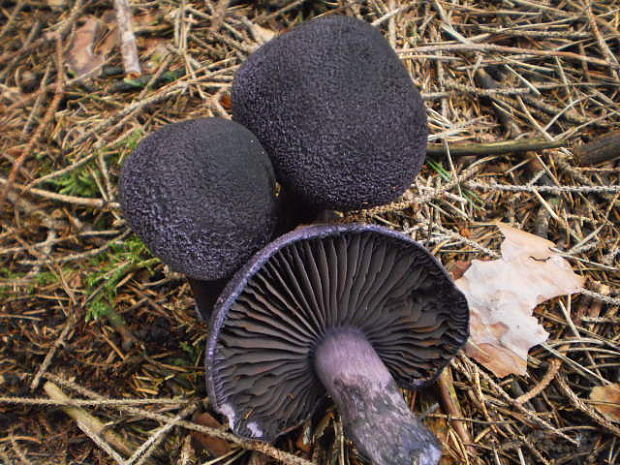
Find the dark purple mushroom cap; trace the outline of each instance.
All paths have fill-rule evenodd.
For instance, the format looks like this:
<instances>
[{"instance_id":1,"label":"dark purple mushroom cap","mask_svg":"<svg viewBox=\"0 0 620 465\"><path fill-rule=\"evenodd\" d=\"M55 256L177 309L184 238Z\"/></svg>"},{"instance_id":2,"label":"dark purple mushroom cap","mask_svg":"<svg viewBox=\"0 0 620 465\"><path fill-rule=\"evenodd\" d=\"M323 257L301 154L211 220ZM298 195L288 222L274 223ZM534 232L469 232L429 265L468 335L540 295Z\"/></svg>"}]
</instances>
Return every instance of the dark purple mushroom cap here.
<instances>
[{"instance_id":1,"label":"dark purple mushroom cap","mask_svg":"<svg viewBox=\"0 0 620 465\"><path fill-rule=\"evenodd\" d=\"M416 389L433 380L468 338L468 306L465 298L455 286L439 262L424 248L407 236L378 226L356 224L352 225L318 225L297 229L279 238L257 253L231 280L216 304L206 358L207 382L210 398L219 412L227 416L232 429L239 435L269 441L308 418L326 392L313 367L316 346L334 331L350 329L364 335L398 384L402 387Z\"/></svg>"},{"instance_id":2,"label":"dark purple mushroom cap","mask_svg":"<svg viewBox=\"0 0 620 465\"><path fill-rule=\"evenodd\" d=\"M255 133L272 159L278 180L284 188L313 208L343 210L359 209L389 203L405 191L420 170L426 154L427 136L427 120L424 104L407 71L390 45L376 28L358 19L342 16L329 16L307 22L265 44L249 57L237 73L232 88L233 118Z\"/></svg>"},{"instance_id":3,"label":"dark purple mushroom cap","mask_svg":"<svg viewBox=\"0 0 620 465\"><path fill-rule=\"evenodd\" d=\"M164 126L143 140L124 164L120 180L120 202L124 215L132 229L138 234L155 255L175 270L198 280L214 280L230 276L258 249L268 242L275 228L277 213L277 200L275 194L275 178L270 160L254 135L238 123L218 118L208 118L185 121Z\"/></svg>"}]
</instances>

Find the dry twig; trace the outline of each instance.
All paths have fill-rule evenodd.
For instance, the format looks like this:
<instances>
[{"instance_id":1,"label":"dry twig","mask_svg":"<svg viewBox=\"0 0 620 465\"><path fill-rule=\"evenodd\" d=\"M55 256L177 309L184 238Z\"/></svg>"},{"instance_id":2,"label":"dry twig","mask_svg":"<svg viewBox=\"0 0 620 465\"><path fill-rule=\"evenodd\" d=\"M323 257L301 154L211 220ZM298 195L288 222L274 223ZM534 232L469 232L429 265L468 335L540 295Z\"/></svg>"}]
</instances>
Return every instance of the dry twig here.
<instances>
[{"instance_id":1,"label":"dry twig","mask_svg":"<svg viewBox=\"0 0 620 465\"><path fill-rule=\"evenodd\" d=\"M121 46L121 51L123 59L123 64L126 76L133 78L141 75L141 69L138 54L136 39L133 30L131 9L128 0L114 0L114 4L116 15Z\"/></svg>"}]
</instances>

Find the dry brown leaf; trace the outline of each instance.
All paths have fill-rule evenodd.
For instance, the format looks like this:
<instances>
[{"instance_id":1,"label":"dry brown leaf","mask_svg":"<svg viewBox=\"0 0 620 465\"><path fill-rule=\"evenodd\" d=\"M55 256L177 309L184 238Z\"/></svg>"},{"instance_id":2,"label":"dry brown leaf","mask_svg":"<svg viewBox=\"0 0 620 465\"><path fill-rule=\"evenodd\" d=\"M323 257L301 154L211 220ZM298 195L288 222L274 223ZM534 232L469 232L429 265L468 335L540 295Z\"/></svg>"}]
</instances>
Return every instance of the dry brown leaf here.
<instances>
[{"instance_id":1,"label":"dry brown leaf","mask_svg":"<svg viewBox=\"0 0 620 465\"><path fill-rule=\"evenodd\" d=\"M107 10L102 14L101 19L101 31L96 40L95 52L100 55L105 56L109 55L112 51L119 43L119 38L118 27L114 10Z\"/></svg>"},{"instance_id":2,"label":"dry brown leaf","mask_svg":"<svg viewBox=\"0 0 620 465\"><path fill-rule=\"evenodd\" d=\"M251 23L251 31L253 35L259 44L263 44L271 40L277 36L277 32L267 28Z\"/></svg>"},{"instance_id":3,"label":"dry brown leaf","mask_svg":"<svg viewBox=\"0 0 620 465\"><path fill-rule=\"evenodd\" d=\"M65 58L69 67L78 79L85 76L92 77L96 77L100 75L102 66L104 64L106 57L118 43L118 36L115 23L110 21L109 12L105 12L102 20L92 16L89 16L84 19L82 25L76 29L70 45L66 53Z\"/></svg>"},{"instance_id":4,"label":"dry brown leaf","mask_svg":"<svg viewBox=\"0 0 620 465\"><path fill-rule=\"evenodd\" d=\"M604 386L597 386L593 388L590 394L590 400L595 401L594 407L610 421L616 422L620 422L620 383L616 383Z\"/></svg>"},{"instance_id":5,"label":"dry brown leaf","mask_svg":"<svg viewBox=\"0 0 620 465\"><path fill-rule=\"evenodd\" d=\"M252 47L253 50L255 50L269 41L276 37L279 34L275 31L255 24L248 21L247 23L246 23L250 30L252 35L256 42Z\"/></svg>"},{"instance_id":6,"label":"dry brown leaf","mask_svg":"<svg viewBox=\"0 0 620 465\"><path fill-rule=\"evenodd\" d=\"M95 53L94 48L95 41L99 27L99 20L94 17L88 17L80 27L76 29L72 42L66 54L66 59L69 66L74 73L78 78L88 74L96 75L100 74L94 71L103 64L104 57Z\"/></svg>"},{"instance_id":7,"label":"dry brown leaf","mask_svg":"<svg viewBox=\"0 0 620 465\"><path fill-rule=\"evenodd\" d=\"M54 8L61 8L65 6L66 2L66 0L46 0L45 2L49 7Z\"/></svg>"},{"instance_id":8,"label":"dry brown leaf","mask_svg":"<svg viewBox=\"0 0 620 465\"><path fill-rule=\"evenodd\" d=\"M527 353L531 347L546 341L548 334L532 315L535 307L542 302L551 298L577 292L583 285L583 278L575 274L567 261L550 249L555 245L550 241L501 223L497 225L505 238L501 246L502 258L490 261L475 261L456 283L466 297L470 307L470 339L466 347L467 353L499 377L515 374L525 375L527 366Z\"/></svg>"},{"instance_id":9,"label":"dry brown leaf","mask_svg":"<svg viewBox=\"0 0 620 465\"><path fill-rule=\"evenodd\" d=\"M457 260L450 265L449 271L455 281L463 276L463 275L471 265L471 260Z\"/></svg>"},{"instance_id":10,"label":"dry brown leaf","mask_svg":"<svg viewBox=\"0 0 620 465\"><path fill-rule=\"evenodd\" d=\"M206 451L212 456L217 457L227 454L232 449L232 445L228 442L224 440L210 436L204 433L196 431L192 431L191 434L193 446L197 452ZM197 424L214 428L223 429L222 424L217 421L213 416L206 412L201 413L196 413L192 419Z\"/></svg>"}]
</instances>

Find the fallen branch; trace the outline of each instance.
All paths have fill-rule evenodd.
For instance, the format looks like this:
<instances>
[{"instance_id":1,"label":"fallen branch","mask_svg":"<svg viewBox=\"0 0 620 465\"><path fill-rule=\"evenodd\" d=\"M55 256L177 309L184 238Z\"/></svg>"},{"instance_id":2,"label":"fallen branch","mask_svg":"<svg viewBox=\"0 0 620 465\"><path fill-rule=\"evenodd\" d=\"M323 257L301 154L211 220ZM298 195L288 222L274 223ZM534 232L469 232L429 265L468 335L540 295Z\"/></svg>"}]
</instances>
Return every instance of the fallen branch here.
<instances>
[{"instance_id":1,"label":"fallen branch","mask_svg":"<svg viewBox=\"0 0 620 465\"><path fill-rule=\"evenodd\" d=\"M185 420L179 420L176 425L187 429L204 433L214 437L229 441L239 446L244 449L260 452L282 462L292 465L315 465L313 462L303 458L279 449L267 443L257 440L244 439L229 432L201 425ZM104 399L101 395L59 376L47 372L43 377L50 379L79 393L85 396L100 399ZM166 423L170 422L173 418L171 416L133 407L123 406L118 406L119 410L135 415Z\"/></svg>"},{"instance_id":2,"label":"fallen branch","mask_svg":"<svg viewBox=\"0 0 620 465\"><path fill-rule=\"evenodd\" d=\"M583 145L576 147L572 150L580 166L591 165L620 158L620 130L616 130L602 136L598 137Z\"/></svg>"},{"instance_id":3,"label":"fallen branch","mask_svg":"<svg viewBox=\"0 0 620 465\"><path fill-rule=\"evenodd\" d=\"M74 399L66 397L66 399L29 398L25 397L14 397L0 397L0 404L31 405L59 406L64 407L86 406L93 407L103 407L107 406L114 407L128 405L169 405L178 406L190 404L195 404L201 401L194 399L177 399L165 398L131 399L127 398L119 399ZM45 372L40 375L45 378Z\"/></svg>"},{"instance_id":4,"label":"fallen branch","mask_svg":"<svg viewBox=\"0 0 620 465\"><path fill-rule=\"evenodd\" d=\"M455 144L452 145L448 144L448 149L443 143L436 143L428 144L427 150L427 154L434 156L447 155L447 149L451 156L479 156L496 155L515 152L534 151L553 148L568 147L568 142L563 140L555 141L551 141L540 139L520 139L518 140L513 140L489 143Z\"/></svg>"},{"instance_id":5,"label":"fallen branch","mask_svg":"<svg viewBox=\"0 0 620 465\"><path fill-rule=\"evenodd\" d=\"M450 420L454 429L462 441L466 451L470 452L473 456L475 453L475 449L473 446L473 441L465 423L453 418L462 418L463 416L459 401L455 391L451 367L447 366L438 378L438 384L442 405Z\"/></svg>"},{"instance_id":6,"label":"fallen branch","mask_svg":"<svg viewBox=\"0 0 620 465\"><path fill-rule=\"evenodd\" d=\"M620 186L544 186L522 185L507 185L495 183L489 183L489 184L473 181L469 181L464 184L469 188L490 191L528 192L571 193L620 193Z\"/></svg>"},{"instance_id":7,"label":"fallen branch","mask_svg":"<svg viewBox=\"0 0 620 465\"><path fill-rule=\"evenodd\" d=\"M552 50L528 49L508 46L504 46L490 43L473 43L469 44L450 44L428 45L399 50L397 52L402 60L416 54L442 51L451 52L487 52L520 54L536 56L565 58L610 68L619 69L620 65L597 58L566 51Z\"/></svg>"},{"instance_id":8,"label":"fallen branch","mask_svg":"<svg viewBox=\"0 0 620 465\"><path fill-rule=\"evenodd\" d=\"M107 430L102 422L82 409L75 407L63 407L62 410L68 415L76 421L80 429L92 439L97 445L101 447L115 460L121 465L124 460L110 445L127 455L131 455L131 448L126 445L120 437L111 431ZM70 401L70 399L58 386L48 380L44 385L43 388L50 398L54 400Z\"/></svg>"},{"instance_id":9,"label":"fallen branch","mask_svg":"<svg viewBox=\"0 0 620 465\"><path fill-rule=\"evenodd\" d=\"M23 193L27 193L51 200L53 200L75 205L100 209L119 209L120 207L117 202L108 202L103 199L97 198L91 198L72 196L49 191L43 189L31 188L14 182L11 187L19 190ZM5 186L8 182L7 179L0 177L0 184Z\"/></svg>"},{"instance_id":10,"label":"fallen branch","mask_svg":"<svg viewBox=\"0 0 620 465\"><path fill-rule=\"evenodd\" d=\"M121 46L121 52L123 60L123 64L125 75L133 78L141 75L141 69L138 54L136 41L132 25L132 18L131 9L128 0L115 0L114 4L118 26L119 35Z\"/></svg>"}]
</instances>

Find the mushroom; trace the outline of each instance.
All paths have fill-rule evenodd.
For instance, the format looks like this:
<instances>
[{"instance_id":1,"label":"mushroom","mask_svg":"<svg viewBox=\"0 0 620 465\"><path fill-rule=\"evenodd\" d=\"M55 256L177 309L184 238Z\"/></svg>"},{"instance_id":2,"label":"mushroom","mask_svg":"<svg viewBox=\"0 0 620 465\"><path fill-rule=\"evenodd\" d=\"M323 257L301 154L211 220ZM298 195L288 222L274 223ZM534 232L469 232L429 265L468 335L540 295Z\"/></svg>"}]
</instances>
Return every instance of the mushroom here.
<instances>
[{"instance_id":1,"label":"mushroom","mask_svg":"<svg viewBox=\"0 0 620 465\"><path fill-rule=\"evenodd\" d=\"M166 125L144 139L123 165L119 184L121 208L129 224L156 256L173 269L188 276L196 298L199 315L208 316L213 303L230 276L256 251L270 240L276 224L278 207L275 192L275 178L269 158L253 134L237 122L216 118L190 120Z\"/></svg>"},{"instance_id":2,"label":"mushroom","mask_svg":"<svg viewBox=\"0 0 620 465\"><path fill-rule=\"evenodd\" d=\"M287 209L300 215L297 222L309 221L322 209L347 210L366 208L388 203L396 198L408 188L421 168L426 154L427 136L427 120L424 104L407 71L392 48L377 29L363 21L349 17L332 15L309 21L266 43L249 57L236 74L232 88L232 104L233 118L255 133L272 160L278 181L282 184Z\"/></svg>"},{"instance_id":3,"label":"mushroom","mask_svg":"<svg viewBox=\"0 0 620 465\"><path fill-rule=\"evenodd\" d=\"M412 414L397 387L417 389L433 381L468 338L468 308L466 300L434 257L408 236L374 225L351 224L347 225L316 225L299 228L277 239L258 252L231 280L218 299L214 310L206 358L207 384L210 398L218 411L227 417L232 430L240 436L270 441L308 419L327 391L337 406L348 434L360 451L378 465L436 464L441 454L438 444L432 433Z\"/></svg>"}]
</instances>

